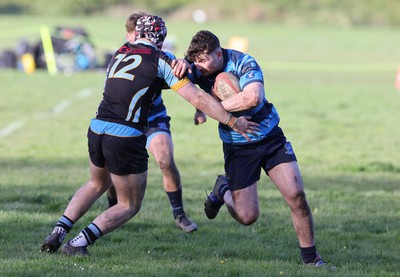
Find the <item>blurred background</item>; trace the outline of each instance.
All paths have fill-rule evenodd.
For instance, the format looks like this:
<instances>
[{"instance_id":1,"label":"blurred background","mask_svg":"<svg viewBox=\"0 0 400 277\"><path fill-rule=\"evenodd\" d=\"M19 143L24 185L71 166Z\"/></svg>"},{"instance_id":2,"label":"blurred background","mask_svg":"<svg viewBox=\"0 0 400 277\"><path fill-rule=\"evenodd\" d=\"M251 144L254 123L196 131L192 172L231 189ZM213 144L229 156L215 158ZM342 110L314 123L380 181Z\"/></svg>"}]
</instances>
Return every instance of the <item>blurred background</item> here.
<instances>
[{"instance_id":1,"label":"blurred background","mask_svg":"<svg viewBox=\"0 0 400 277\"><path fill-rule=\"evenodd\" d=\"M302 58L301 62L318 60L318 45L323 44L329 34L320 32L330 28L341 29L396 29L400 24L400 5L398 0L341 1L331 0L223 0L219 1L207 0L198 1L178 0L152 1L138 0L66 0L56 1L38 0L34 1L22 0L0 0L0 69L18 68L28 73L40 68L47 69L51 75L62 70L67 76L79 71L106 67L111 52L124 41L124 21L131 12L144 11L162 16L166 20L170 31L164 48L184 56L186 45L194 33L203 27L222 32L217 34L223 45L246 52L250 47L252 53L262 53L266 48L276 59L296 61L297 53L280 59L279 54L268 48L268 43L279 35L279 29L271 36L271 26L286 26L295 30L299 27L310 31L315 38L315 43L305 46L314 54ZM359 38L355 37L341 38L339 43L344 41L362 44L370 43L362 34ZM365 56L355 60L359 62L369 62ZM286 34L284 39L290 42L290 37ZM296 31L292 32L289 36L296 36ZM266 57L260 56L261 64ZM351 56L342 58L351 61ZM377 51L387 51L377 47ZM274 67L273 60L269 65Z\"/></svg>"},{"instance_id":2,"label":"blurred background","mask_svg":"<svg viewBox=\"0 0 400 277\"><path fill-rule=\"evenodd\" d=\"M327 0L251 0L244 1L236 0L196 0L192 1L186 0L165 0L161 1L151 0L68 0L52 1L50 5L48 0L0 0L0 14L61 15L95 15L104 14L118 16L129 10L144 10L174 19L185 20L194 19L198 21L210 20L215 21L225 20L254 21L266 21L270 23L301 24L324 24L344 26L361 26L365 25L382 26L400 26L400 6L398 0L370 0L366 1L350 0L345 1Z\"/></svg>"},{"instance_id":3,"label":"blurred background","mask_svg":"<svg viewBox=\"0 0 400 277\"><path fill-rule=\"evenodd\" d=\"M264 49L278 34L271 34L273 26L296 28L305 28L314 32L315 42L312 46L324 44L317 38L324 35L314 28L333 28L341 30L354 29L364 30L373 29L394 30L400 26L400 5L397 0L342 1L330 0L222 0L218 1L212 0L193 1L181 0L68 0L54 1L50 4L48 0L0 0L0 69L18 68L30 74L36 69L47 69L51 75L62 70L67 76L79 71L105 67L112 51L124 41L124 21L131 12L144 11L162 16L166 20L170 31L164 48L184 56L185 48L192 35L200 29L206 28L222 32L217 34L223 45L246 52L250 49L252 53L257 53L262 42ZM296 53L292 56L290 49L282 59L273 50L270 54L282 60L296 61ZM340 38L340 41L353 41L359 39L356 43L369 43L362 37ZM251 29L256 30L256 27L265 26L264 31L252 34ZM318 49L311 49L310 53L318 54ZM292 39L285 37L286 43ZM305 57L308 62L313 57ZM386 65L373 65L381 68ZM346 61L350 57L343 57Z\"/></svg>"}]
</instances>

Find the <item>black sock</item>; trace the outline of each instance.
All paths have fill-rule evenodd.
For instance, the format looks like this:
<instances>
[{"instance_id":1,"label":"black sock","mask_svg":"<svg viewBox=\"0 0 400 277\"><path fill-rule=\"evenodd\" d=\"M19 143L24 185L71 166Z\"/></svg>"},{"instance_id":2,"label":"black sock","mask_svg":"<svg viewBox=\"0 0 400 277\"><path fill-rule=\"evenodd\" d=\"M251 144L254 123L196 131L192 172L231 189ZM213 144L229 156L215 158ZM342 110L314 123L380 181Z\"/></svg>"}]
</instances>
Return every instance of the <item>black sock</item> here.
<instances>
[{"instance_id":1,"label":"black sock","mask_svg":"<svg viewBox=\"0 0 400 277\"><path fill-rule=\"evenodd\" d=\"M310 247L304 247L306 248L300 247L301 252L301 256L303 261L305 264L312 263L313 263L317 256L316 247L314 246Z\"/></svg>"},{"instance_id":2,"label":"black sock","mask_svg":"<svg viewBox=\"0 0 400 277\"><path fill-rule=\"evenodd\" d=\"M70 231L73 226L74 222L64 215L63 214L59 220L56 225L57 227L61 227L65 229L68 233Z\"/></svg>"},{"instance_id":3,"label":"black sock","mask_svg":"<svg viewBox=\"0 0 400 277\"><path fill-rule=\"evenodd\" d=\"M182 195L182 191L180 188L178 191L172 192L166 192L167 195L169 199L173 214L174 218L184 213Z\"/></svg>"},{"instance_id":4,"label":"black sock","mask_svg":"<svg viewBox=\"0 0 400 277\"><path fill-rule=\"evenodd\" d=\"M117 204L117 199L112 197L109 197L107 194L108 205L109 203L109 208Z\"/></svg>"},{"instance_id":5,"label":"black sock","mask_svg":"<svg viewBox=\"0 0 400 277\"><path fill-rule=\"evenodd\" d=\"M93 244L98 238L102 236L102 233L100 229L93 223L92 222L89 226L82 230L82 232L84 235L88 243L89 244Z\"/></svg>"}]
</instances>

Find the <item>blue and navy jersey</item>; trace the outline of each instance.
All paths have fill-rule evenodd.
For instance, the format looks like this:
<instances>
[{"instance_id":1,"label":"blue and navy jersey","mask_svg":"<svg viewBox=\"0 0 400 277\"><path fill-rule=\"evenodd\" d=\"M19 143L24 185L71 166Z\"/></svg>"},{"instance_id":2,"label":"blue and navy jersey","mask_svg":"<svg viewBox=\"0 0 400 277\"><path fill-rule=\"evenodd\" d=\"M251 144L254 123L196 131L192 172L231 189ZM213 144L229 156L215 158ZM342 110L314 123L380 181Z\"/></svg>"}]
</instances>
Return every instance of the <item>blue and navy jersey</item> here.
<instances>
[{"instance_id":1,"label":"blue and navy jersey","mask_svg":"<svg viewBox=\"0 0 400 277\"><path fill-rule=\"evenodd\" d=\"M168 117L167 111L162 98L162 89L170 88L166 85L166 84L164 80L159 77L158 76L153 87L151 88L155 90L156 96L153 102L150 110L149 117L148 119L149 123L153 121L157 118L164 117ZM172 54L168 52L163 52L172 60L176 58L176 57Z\"/></svg>"},{"instance_id":2,"label":"blue and navy jersey","mask_svg":"<svg viewBox=\"0 0 400 277\"><path fill-rule=\"evenodd\" d=\"M248 142L244 137L227 126L220 123L219 126L219 134L222 141L226 143L235 144L246 144L256 142L261 140L268 136L269 132L279 123L279 116L273 104L268 102L264 95L262 103L252 109L231 113L237 117L247 115L251 116L251 120L260 124L259 127L260 131L256 135L248 134L248 135L252 142ZM262 71L255 59L249 55L235 50L227 49L222 49L224 60L224 68L221 72L230 72L238 77L241 90L242 90L248 85L254 82L259 82L264 83L264 79ZM206 92L211 93L211 89L214 84L216 76L220 73L219 71L210 76L204 77L193 63L191 66L191 73L188 74L189 79L194 83L198 85Z\"/></svg>"},{"instance_id":3,"label":"blue and navy jersey","mask_svg":"<svg viewBox=\"0 0 400 277\"><path fill-rule=\"evenodd\" d=\"M157 95L157 90L158 82L164 84L164 82L172 89L176 91L190 81L186 78L180 80L174 76L171 65L171 58L150 44L142 40L139 40L132 44L126 43L115 52L108 67L103 96L103 98L98 108L96 119L120 125L128 126L141 132L147 127L150 108ZM101 128L102 133L106 133L104 125ZM118 135L118 131L113 130L112 135ZM92 130L97 128L91 123Z\"/></svg>"}]
</instances>

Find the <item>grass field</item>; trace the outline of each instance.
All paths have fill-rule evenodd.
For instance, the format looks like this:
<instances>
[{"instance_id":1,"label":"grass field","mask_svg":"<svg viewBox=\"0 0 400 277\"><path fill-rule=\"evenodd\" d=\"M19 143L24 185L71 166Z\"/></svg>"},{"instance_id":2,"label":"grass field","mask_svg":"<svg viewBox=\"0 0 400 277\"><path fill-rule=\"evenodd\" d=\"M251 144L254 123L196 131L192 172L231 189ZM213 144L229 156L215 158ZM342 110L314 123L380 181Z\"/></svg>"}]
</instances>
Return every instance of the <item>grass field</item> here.
<instances>
[{"instance_id":1,"label":"grass field","mask_svg":"<svg viewBox=\"0 0 400 277\"><path fill-rule=\"evenodd\" d=\"M181 56L192 35L199 29L209 29L219 35L223 45L234 35L247 36L250 44L249 51L261 64L265 73L267 98L276 105L281 117L281 125L295 149L303 175L308 199L314 215L317 246L322 256L337 267L336 271L330 272L301 265L296 240L288 210L280 195L266 176L262 177L259 187L261 214L256 224L246 227L235 223L224 209L212 222L203 213L204 192L211 190L216 175L222 173L223 166L221 144L217 136L216 123L210 119L205 126L194 126L192 117L194 109L171 91L165 91L164 97L171 116L176 160L181 173L184 189L184 204L189 215L199 226L199 232L187 235L175 228L167 199L162 188L160 171L150 158L148 187L141 212L120 229L103 237L89 249L91 256L82 258L39 253L39 245L58 219L75 190L88 179L86 137L87 128L101 98L105 72L86 72L67 77L61 74L52 77L38 71L31 75L16 71L0 70L0 276L400 276L398 265L400 254L400 150L400 91L395 91L394 82L400 58L400 37L397 29L337 29L333 27L288 27L263 24L257 25L214 22L203 25L167 21L170 36L177 41L176 55ZM34 29L42 24L83 24L93 36L100 50L118 46L123 40L124 18L64 18L0 17L0 49L13 45L21 34L29 33L29 39L35 39ZM106 207L106 198L101 198L75 226L71 236L84 227Z\"/></svg>"}]
</instances>

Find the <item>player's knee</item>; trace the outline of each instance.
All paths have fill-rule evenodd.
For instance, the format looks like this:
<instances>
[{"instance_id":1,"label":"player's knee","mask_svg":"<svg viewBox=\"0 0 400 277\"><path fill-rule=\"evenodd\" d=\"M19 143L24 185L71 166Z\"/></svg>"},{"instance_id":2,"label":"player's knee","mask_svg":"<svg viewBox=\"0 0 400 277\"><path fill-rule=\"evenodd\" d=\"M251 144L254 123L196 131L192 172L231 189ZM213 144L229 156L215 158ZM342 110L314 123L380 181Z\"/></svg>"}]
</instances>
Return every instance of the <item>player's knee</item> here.
<instances>
[{"instance_id":1,"label":"player's knee","mask_svg":"<svg viewBox=\"0 0 400 277\"><path fill-rule=\"evenodd\" d=\"M142 206L142 202L134 201L136 202L130 201L124 202L123 200L119 200L118 203L119 208L122 209L125 216L130 218L134 216L140 211Z\"/></svg>"},{"instance_id":2,"label":"player's knee","mask_svg":"<svg viewBox=\"0 0 400 277\"><path fill-rule=\"evenodd\" d=\"M299 191L293 196L292 201L292 209L300 212L306 214L309 212L309 207L306 198L305 192L302 190L300 191Z\"/></svg>"},{"instance_id":3,"label":"player's knee","mask_svg":"<svg viewBox=\"0 0 400 277\"><path fill-rule=\"evenodd\" d=\"M259 216L254 216L256 217L250 217L242 218L241 220L241 224L245 225L246 226L250 225L257 221L258 217Z\"/></svg>"},{"instance_id":4,"label":"player's knee","mask_svg":"<svg viewBox=\"0 0 400 277\"><path fill-rule=\"evenodd\" d=\"M163 173L168 175L175 174L176 174L177 170L176 166L173 160L169 159L164 159L166 160L159 160L158 163L160 169Z\"/></svg>"},{"instance_id":5,"label":"player's knee","mask_svg":"<svg viewBox=\"0 0 400 277\"><path fill-rule=\"evenodd\" d=\"M239 222L243 225L245 225L247 226L252 224L257 221L257 220L259 216L259 211L257 210L251 212L247 211L243 213L239 214L238 215Z\"/></svg>"},{"instance_id":6,"label":"player's knee","mask_svg":"<svg viewBox=\"0 0 400 277\"><path fill-rule=\"evenodd\" d=\"M300 207L305 205L306 203L306 196L304 191L302 190L298 191L294 196L294 199L297 204L301 206Z\"/></svg>"},{"instance_id":7,"label":"player's knee","mask_svg":"<svg viewBox=\"0 0 400 277\"><path fill-rule=\"evenodd\" d=\"M161 170L169 170L171 166L171 163L170 159L161 159L157 160L158 165Z\"/></svg>"},{"instance_id":8,"label":"player's knee","mask_svg":"<svg viewBox=\"0 0 400 277\"><path fill-rule=\"evenodd\" d=\"M142 206L141 203L137 203L133 205L129 205L131 206L127 207L126 212L130 218L134 216L140 211Z\"/></svg>"},{"instance_id":9,"label":"player's knee","mask_svg":"<svg viewBox=\"0 0 400 277\"><path fill-rule=\"evenodd\" d=\"M96 191L96 193L101 194L105 192L109 187L109 182L103 181L95 181L91 180L90 182L89 180L92 189Z\"/></svg>"}]
</instances>

